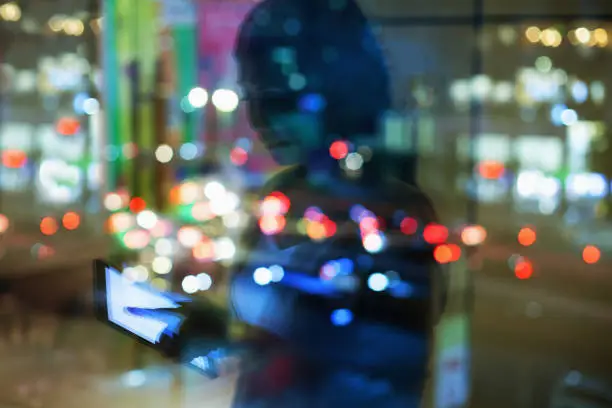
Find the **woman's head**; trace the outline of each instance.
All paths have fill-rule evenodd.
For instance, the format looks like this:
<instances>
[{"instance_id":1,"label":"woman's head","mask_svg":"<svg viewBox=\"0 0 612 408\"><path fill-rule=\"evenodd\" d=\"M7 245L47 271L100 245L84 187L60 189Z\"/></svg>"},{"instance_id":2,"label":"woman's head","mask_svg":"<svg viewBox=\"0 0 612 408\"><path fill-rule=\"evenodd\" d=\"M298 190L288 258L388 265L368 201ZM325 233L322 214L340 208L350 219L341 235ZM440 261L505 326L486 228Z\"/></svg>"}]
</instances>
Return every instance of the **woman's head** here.
<instances>
[{"instance_id":1,"label":"woman's head","mask_svg":"<svg viewBox=\"0 0 612 408\"><path fill-rule=\"evenodd\" d=\"M242 25L237 41L235 53L239 67L240 81L248 103L251 123L279 163L288 164L304 160L306 153L325 147L333 139L367 135L372 136L376 134L380 117L390 106L389 78L381 52L365 17L353 0L265 0L252 10Z\"/></svg>"}]
</instances>

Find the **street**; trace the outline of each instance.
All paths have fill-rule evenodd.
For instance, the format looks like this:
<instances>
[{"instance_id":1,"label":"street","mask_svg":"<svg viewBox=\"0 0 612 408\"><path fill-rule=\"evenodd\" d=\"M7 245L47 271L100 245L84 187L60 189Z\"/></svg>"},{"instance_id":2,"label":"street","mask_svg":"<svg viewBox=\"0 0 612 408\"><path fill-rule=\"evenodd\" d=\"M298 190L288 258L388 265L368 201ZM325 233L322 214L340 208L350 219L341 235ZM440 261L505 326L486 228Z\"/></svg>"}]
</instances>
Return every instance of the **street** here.
<instances>
[{"instance_id":1,"label":"street","mask_svg":"<svg viewBox=\"0 0 612 408\"><path fill-rule=\"evenodd\" d=\"M30 335L4 338L1 345L0 401L29 401L31 407L69 408L85 402L89 407L106 406L141 406L226 407L231 399L232 379L209 381L190 371L181 370L184 385L177 385L177 377L170 374L177 368L158 366L164 362L142 349L139 361L134 358L134 345L126 338L88 317L58 317L63 302L74 294L86 299L91 286L91 275L86 264L63 271L57 271L52 275L26 277L13 290L28 308L30 315ZM472 379L473 407L526 408L547 407L551 391L556 382L570 369L578 369L586 374L606 379L612 377L608 362L612 361L612 348L608 347L612 330L612 301L591 300L588 295L569 297L536 285L510 277L504 278L487 276L485 271L478 271L474 278L473 327L473 374ZM146 381L130 371L137 367L147 367Z\"/></svg>"}]
</instances>

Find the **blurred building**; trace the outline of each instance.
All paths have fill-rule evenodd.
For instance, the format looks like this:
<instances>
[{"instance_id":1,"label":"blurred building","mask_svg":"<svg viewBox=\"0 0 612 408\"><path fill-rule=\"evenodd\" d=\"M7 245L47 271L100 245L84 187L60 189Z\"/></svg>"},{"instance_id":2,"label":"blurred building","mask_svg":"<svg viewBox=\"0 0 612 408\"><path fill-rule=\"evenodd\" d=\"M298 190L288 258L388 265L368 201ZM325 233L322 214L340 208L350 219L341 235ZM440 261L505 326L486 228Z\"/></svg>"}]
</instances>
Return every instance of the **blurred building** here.
<instances>
[{"instance_id":1,"label":"blurred building","mask_svg":"<svg viewBox=\"0 0 612 408\"><path fill-rule=\"evenodd\" d=\"M56 1L35 0L31 1L0 1L0 31L2 38L0 49L0 145L2 152L2 162L0 168L0 210L12 235L3 242L10 247L15 245L20 248L8 248L10 253L31 251L34 258L46 257L35 247L41 239L40 235L66 242L65 233L94 227L86 233L96 232L97 223L89 215L99 211L100 167L101 134L97 115L100 107L98 88L100 77L96 39L100 29L98 2ZM56 251L53 247L40 244L47 257Z\"/></svg>"}]
</instances>

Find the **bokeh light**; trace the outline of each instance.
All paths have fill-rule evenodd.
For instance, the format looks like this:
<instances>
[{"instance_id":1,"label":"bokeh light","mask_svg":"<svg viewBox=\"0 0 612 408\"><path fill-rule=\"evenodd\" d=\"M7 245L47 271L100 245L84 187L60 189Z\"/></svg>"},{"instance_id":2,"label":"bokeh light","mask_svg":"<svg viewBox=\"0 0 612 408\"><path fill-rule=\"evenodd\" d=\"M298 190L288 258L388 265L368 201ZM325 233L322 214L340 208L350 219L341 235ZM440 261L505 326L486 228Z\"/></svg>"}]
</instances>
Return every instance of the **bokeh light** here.
<instances>
[{"instance_id":1,"label":"bokeh light","mask_svg":"<svg viewBox=\"0 0 612 408\"><path fill-rule=\"evenodd\" d=\"M525 258L521 258L514 264L514 271L515 275L518 279L525 280L530 279L533 274L533 266L532 262Z\"/></svg>"},{"instance_id":2,"label":"bokeh light","mask_svg":"<svg viewBox=\"0 0 612 408\"><path fill-rule=\"evenodd\" d=\"M519 243L524 246L529 246L533 245L536 241L537 237L536 231L529 227L525 227L520 230L517 237Z\"/></svg>"},{"instance_id":3,"label":"bokeh light","mask_svg":"<svg viewBox=\"0 0 612 408\"><path fill-rule=\"evenodd\" d=\"M171 161L173 157L173 149L168 145L164 144L159 146L158 146L155 152L155 156L157 160L161 163L167 163Z\"/></svg>"},{"instance_id":4,"label":"bokeh light","mask_svg":"<svg viewBox=\"0 0 612 408\"><path fill-rule=\"evenodd\" d=\"M434 258L437 262L441 264L445 264L455 262L460 259L461 253L461 249L458 245L454 244L443 244L437 246L434 250Z\"/></svg>"},{"instance_id":5,"label":"bokeh light","mask_svg":"<svg viewBox=\"0 0 612 408\"><path fill-rule=\"evenodd\" d=\"M406 217L401 221L400 226L401 231L403 234L410 235L415 234L418 228L418 223L416 219L410 217Z\"/></svg>"},{"instance_id":6,"label":"bokeh light","mask_svg":"<svg viewBox=\"0 0 612 408\"><path fill-rule=\"evenodd\" d=\"M109 211L117 211L119 210L126 204L120 194L114 193L109 193L105 196L104 200L104 204L105 208Z\"/></svg>"},{"instance_id":7,"label":"bokeh light","mask_svg":"<svg viewBox=\"0 0 612 408\"><path fill-rule=\"evenodd\" d=\"M284 216L280 215L273 216L271 215L267 215L261 217L259 221L259 225L262 232L266 235L274 235L278 234L283 231L286 225L286 220Z\"/></svg>"},{"instance_id":8,"label":"bokeh light","mask_svg":"<svg viewBox=\"0 0 612 408\"><path fill-rule=\"evenodd\" d=\"M389 280L387 276L381 273L375 273L370 275L367 282L369 288L373 291L377 292L381 292L387 289L389 285Z\"/></svg>"},{"instance_id":9,"label":"bokeh light","mask_svg":"<svg viewBox=\"0 0 612 408\"><path fill-rule=\"evenodd\" d=\"M239 101L238 95L234 91L227 89L218 89L213 93L212 98L212 103L219 111L227 113L232 112L238 107Z\"/></svg>"},{"instance_id":10,"label":"bokeh light","mask_svg":"<svg viewBox=\"0 0 612 408\"><path fill-rule=\"evenodd\" d=\"M53 217L47 216L42 219L40 223L40 231L41 231L43 235L45 235L49 236L55 234L58 230L58 222Z\"/></svg>"},{"instance_id":11,"label":"bokeh light","mask_svg":"<svg viewBox=\"0 0 612 408\"><path fill-rule=\"evenodd\" d=\"M0 234L1 234L5 233L8 229L10 225L10 222L8 217L3 214L0 214Z\"/></svg>"},{"instance_id":12,"label":"bokeh light","mask_svg":"<svg viewBox=\"0 0 612 408\"><path fill-rule=\"evenodd\" d=\"M135 197L130 200L129 207L131 212L136 213L143 211L146 207L146 203L145 200L139 197Z\"/></svg>"},{"instance_id":13,"label":"bokeh light","mask_svg":"<svg viewBox=\"0 0 612 408\"><path fill-rule=\"evenodd\" d=\"M65 229L70 230L74 230L78 228L80 224L81 220L81 218L79 214L75 212L68 212L66 213L65 213L62 219L62 223Z\"/></svg>"},{"instance_id":14,"label":"bokeh light","mask_svg":"<svg viewBox=\"0 0 612 408\"><path fill-rule=\"evenodd\" d=\"M207 104L208 100L208 92L204 89L200 87L195 88L191 89L187 96L187 100L192 107L198 109L203 107Z\"/></svg>"},{"instance_id":15,"label":"bokeh light","mask_svg":"<svg viewBox=\"0 0 612 408\"><path fill-rule=\"evenodd\" d=\"M330 153L331 157L337 160L339 160L343 159L348 155L349 151L348 142L339 140L332 143L330 147Z\"/></svg>"},{"instance_id":16,"label":"bokeh light","mask_svg":"<svg viewBox=\"0 0 612 408\"><path fill-rule=\"evenodd\" d=\"M423 233L423 237L426 242L430 244L439 244L444 243L448 239L449 233L448 228L443 225L437 224L430 224L425 227Z\"/></svg>"},{"instance_id":17,"label":"bokeh light","mask_svg":"<svg viewBox=\"0 0 612 408\"><path fill-rule=\"evenodd\" d=\"M461 239L464 244L468 246L476 246L482 244L486 240L487 234L486 230L483 226L477 225L467 226L462 230L461 235Z\"/></svg>"},{"instance_id":18,"label":"bokeh light","mask_svg":"<svg viewBox=\"0 0 612 408\"><path fill-rule=\"evenodd\" d=\"M585 263L589 264L593 264L597 263L600 259L601 257L601 253L600 249L595 246L591 245L589 245L584 248L582 253L582 257Z\"/></svg>"},{"instance_id":19,"label":"bokeh light","mask_svg":"<svg viewBox=\"0 0 612 408\"><path fill-rule=\"evenodd\" d=\"M184 277L181 284L183 291L189 294L193 294L197 292L198 291L200 287L200 283L197 277L192 275L189 275Z\"/></svg>"}]
</instances>

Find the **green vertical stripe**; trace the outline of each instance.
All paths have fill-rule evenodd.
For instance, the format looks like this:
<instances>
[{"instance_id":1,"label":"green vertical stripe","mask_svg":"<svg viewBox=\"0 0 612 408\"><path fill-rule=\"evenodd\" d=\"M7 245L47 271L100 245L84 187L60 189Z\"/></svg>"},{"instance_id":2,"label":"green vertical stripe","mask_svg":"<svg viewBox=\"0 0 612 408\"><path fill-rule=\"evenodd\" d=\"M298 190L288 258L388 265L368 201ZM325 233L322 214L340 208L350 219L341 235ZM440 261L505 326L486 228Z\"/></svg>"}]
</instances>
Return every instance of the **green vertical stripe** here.
<instances>
[{"instance_id":1,"label":"green vertical stripe","mask_svg":"<svg viewBox=\"0 0 612 408\"><path fill-rule=\"evenodd\" d=\"M178 26L173 28L174 47L176 60L178 89L177 88L179 99L187 96L190 90L198 84L197 75L197 45L196 30L194 26ZM182 143L195 141L197 137L197 125L196 116L192 113L191 119L182 124Z\"/></svg>"},{"instance_id":2,"label":"green vertical stripe","mask_svg":"<svg viewBox=\"0 0 612 408\"><path fill-rule=\"evenodd\" d=\"M149 0L134 2L140 5L137 9L138 27L137 40L138 46L137 51L140 70L140 89L143 97L139 104L141 123L141 135L137 138L140 142L139 148L151 155L154 155L155 141L153 126L153 93L155 89L155 75L156 55L158 47L157 16L157 6L156 2ZM141 168L140 187L141 194L147 203L153 203L154 199L154 164Z\"/></svg>"},{"instance_id":3,"label":"green vertical stripe","mask_svg":"<svg viewBox=\"0 0 612 408\"><path fill-rule=\"evenodd\" d=\"M120 105L118 73L120 69L117 52L117 0L105 0L103 3L103 18L102 45L104 60L105 105L106 117L106 144L115 147L119 145L120 125ZM108 191L114 191L117 187L117 179L121 171L121 161L118 159L108 163L106 176Z\"/></svg>"},{"instance_id":4,"label":"green vertical stripe","mask_svg":"<svg viewBox=\"0 0 612 408\"><path fill-rule=\"evenodd\" d=\"M119 144L121 148L133 141L132 128L131 95L131 86L127 71L130 62L133 57L133 46L131 32L134 23L133 14L133 8L134 0L117 0L117 51L119 66L118 78L119 84L119 110L118 114L119 132ZM127 159L121 154L122 170L120 177L124 183L128 186L129 192L133 191L131 180L133 161Z\"/></svg>"}]
</instances>

